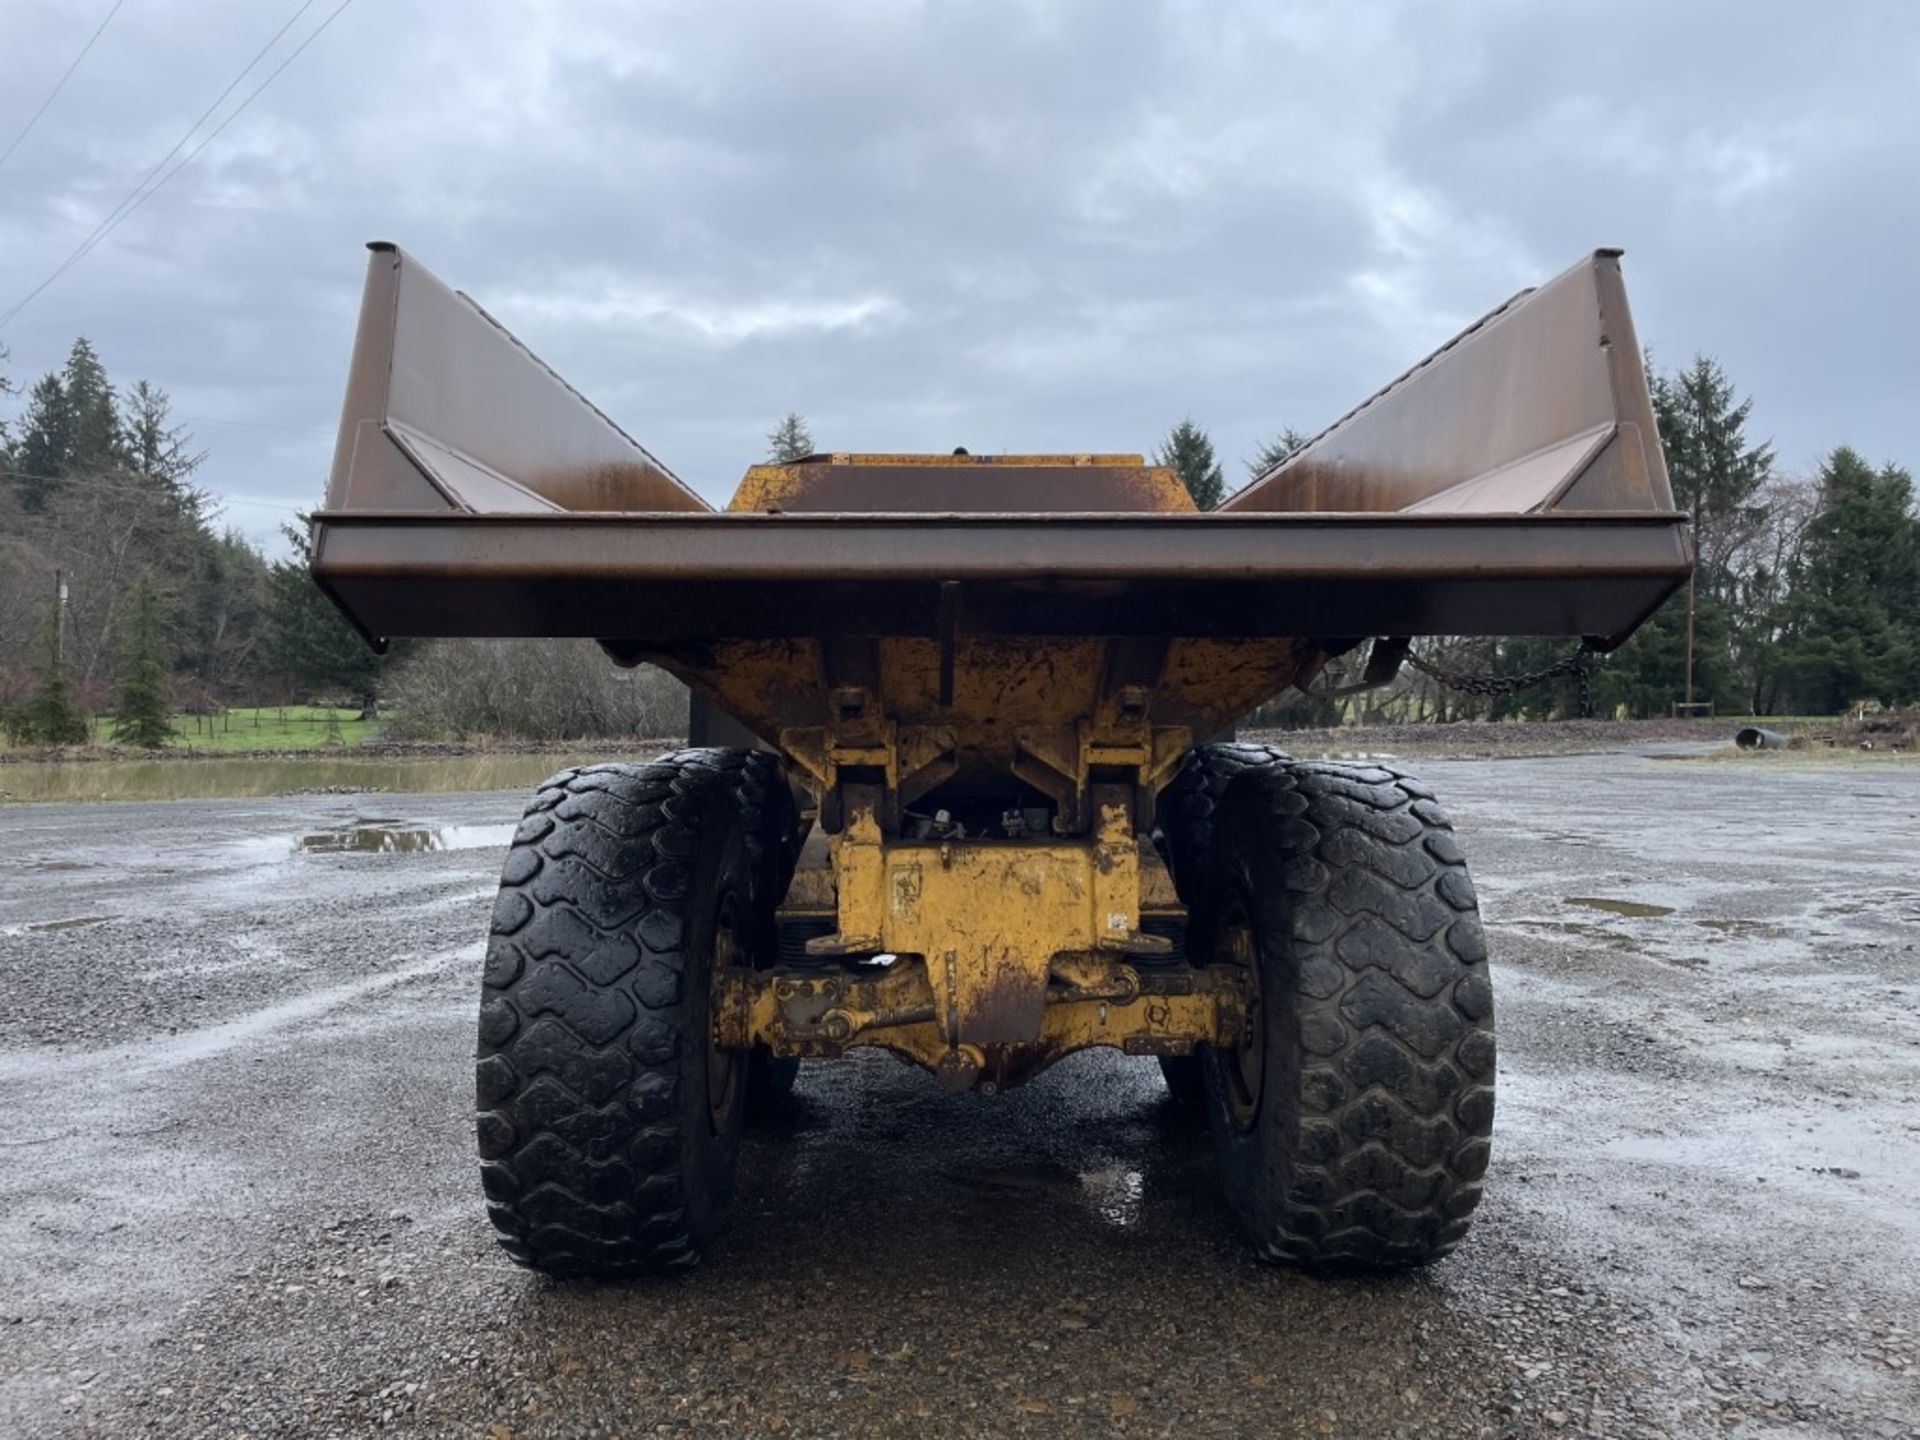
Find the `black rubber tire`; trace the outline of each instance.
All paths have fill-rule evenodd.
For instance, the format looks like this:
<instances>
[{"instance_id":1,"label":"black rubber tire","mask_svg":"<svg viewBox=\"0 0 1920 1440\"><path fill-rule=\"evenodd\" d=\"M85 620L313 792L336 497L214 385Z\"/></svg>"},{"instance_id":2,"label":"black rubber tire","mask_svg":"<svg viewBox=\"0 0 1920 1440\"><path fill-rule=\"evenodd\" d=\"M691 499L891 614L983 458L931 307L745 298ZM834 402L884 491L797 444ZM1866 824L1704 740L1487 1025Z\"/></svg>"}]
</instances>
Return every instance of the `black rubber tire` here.
<instances>
[{"instance_id":1,"label":"black rubber tire","mask_svg":"<svg viewBox=\"0 0 1920 1440\"><path fill-rule=\"evenodd\" d=\"M779 960L775 913L791 882L804 834L782 764L773 753L746 749L710 749L702 752L715 766L734 775L738 823L744 832L753 876L755 928L752 943L752 963L756 969L772 968ZM795 1084L801 1063L798 1058L776 1058L763 1047L757 1047L750 1058L745 1091L745 1120L752 1126L779 1117Z\"/></svg>"},{"instance_id":2,"label":"black rubber tire","mask_svg":"<svg viewBox=\"0 0 1920 1440\"><path fill-rule=\"evenodd\" d=\"M1169 870L1181 902L1191 907L1203 899L1203 889L1215 871L1210 861L1214 820L1220 802L1230 784L1241 775L1285 763L1291 758L1276 746L1252 742L1229 742L1200 745L1189 752L1156 799L1153 840Z\"/></svg>"},{"instance_id":3,"label":"black rubber tire","mask_svg":"<svg viewBox=\"0 0 1920 1440\"><path fill-rule=\"evenodd\" d=\"M755 905L770 921L774 910L783 899L791 881L804 835L782 761L771 752L743 749L709 748L681 750L674 758L700 757L700 761L732 777L736 807L734 822L743 832L753 875ZM773 950L767 950L765 964L772 964ZM761 952L756 950L756 963L761 963Z\"/></svg>"},{"instance_id":4,"label":"black rubber tire","mask_svg":"<svg viewBox=\"0 0 1920 1440\"><path fill-rule=\"evenodd\" d=\"M1259 769L1235 779L1220 802L1213 834L1216 879L1207 927L1224 948L1241 923L1259 975L1265 1062L1257 1083L1240 1086L1244 1111L1258 1100L1246 1129L1236 1122L1227 1094L1237 1075L1231 1051L1203 1050L1209 1116L1227 1200L1263 1259L1386 1271L1442 1259L1461 1241L1483 1190L1494 1110L1495 1055L1492 994L1475 894L1451 826L1428 786L1389 767L1293 762Z\"/></svg>"},{"instance_id":5,"label":"black rubber tire","mask_svg":"<svg viewBox=\"0 0 1920 1440\"><path fill-rule=\"evenodd\" d=\"M742 781L765 767L735 751L690 750L647 764L599 765L561 772L538 790L514 836L494 911L484 978L476 1069L479 1149L488 1211L503 1246L517 1262L555 1274L618 1277L690 1266L719 1229L733 1190L748 1066L742 1057L714 1114L708 1077L709 987L716 935L723 921L744 954L771 953L772 917L764 896L778 870L764 852L765 818L743 802ZM761 793L754 802L780 809L780 797Z\"/></svg>"},{"instance_id":6,"label":"black rubber tire","mask_svg":"<svg viewBox=\"0 0 1920 1440\"><path fill-rule=\"evenodd\" d=\"M1211 945L1204 933L1206 887L1215 871L1210 858L1215 813L1228 786L1241 775L1287 762L1290 757L1277 747L1263 743L1226 741L1200 745L1190 751L1156 799L1153 841L1168 869L1179 897L1189 908L1181 940L1193 964L1202 964ZM1204 1116L1206 1094L1199 1055L1161 1057L1159 1061L1172 1109L1198 1121Z\"/></svg>"}]
</instances>

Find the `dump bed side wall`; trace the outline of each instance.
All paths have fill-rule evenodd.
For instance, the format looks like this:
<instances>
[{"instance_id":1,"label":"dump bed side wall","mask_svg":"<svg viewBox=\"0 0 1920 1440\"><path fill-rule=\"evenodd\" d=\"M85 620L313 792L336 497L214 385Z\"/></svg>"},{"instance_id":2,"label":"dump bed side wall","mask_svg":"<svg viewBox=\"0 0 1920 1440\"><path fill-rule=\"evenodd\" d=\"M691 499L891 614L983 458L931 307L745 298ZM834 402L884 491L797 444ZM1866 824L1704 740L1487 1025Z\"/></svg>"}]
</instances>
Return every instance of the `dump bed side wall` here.
<instances>
[{"instance_id":1,"label":"dump bed side wall","mask_svg":"<svg viewBox=\"0 0 1920 1440\"><path fill-rule=\"evenodd\" d=\"M1673 505L1616 253L1602 250L1537 289L1521 293L1447 344L1221 505L1225 511L1296 512L1436 511L1485 514L1560 511L1670 511Z\"/></svg>"},{"instance_id":2,"label":"dump bed side wall","mask_svg":"<svg viewBox=\"0 0 1920 1440\"><path fill-rule=\"evenodd\" d=\"M327 499L327 510L383 511L461 510L479 513L607 510L694 513L712 508L466 296L452 290L394 246L373 247Z\"/></svg>"},{"instance_id":3,"label":"dump bed side wall","mask_svg":"<svg viewBox=\"0 0 1920 1440\"><path fill-rule=\"evenodd\" d=\"M479 309L390 247L374 253L328 508L314 517L316 579L367 636L592 636L622 661L658 660L766 739L826 725L855 690L881 697L929 734L962 723L1013 756L1002 715L1030 683L1051 695L1049 716L1027 718L1061 750L1091 692L1061 677L1095 678L1167 735L1210 733L1365 636L1533 634L1623 638L1685 579L1691 562L1682 517L1672 512L1615 264L1603 255L1495 313L1217 512L1197 514L1169 471L1131 456L828 456L754 471L749 504L715 514ZM872 685L839 662L871 651ZM922 509L952 490L952 510Z\"/></svg>"}]
</instances>

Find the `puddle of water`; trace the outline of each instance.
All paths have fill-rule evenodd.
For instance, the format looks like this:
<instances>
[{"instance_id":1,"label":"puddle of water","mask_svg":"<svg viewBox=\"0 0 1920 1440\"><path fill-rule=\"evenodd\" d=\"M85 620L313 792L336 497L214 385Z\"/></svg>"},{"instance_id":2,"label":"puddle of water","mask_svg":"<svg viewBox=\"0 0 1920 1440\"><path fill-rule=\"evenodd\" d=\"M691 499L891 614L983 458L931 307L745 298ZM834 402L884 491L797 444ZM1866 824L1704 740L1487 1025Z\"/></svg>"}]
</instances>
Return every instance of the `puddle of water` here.
<instances>
[{"instance_id":1,"label":"puddle of water","mask_svg":"<svg viewBox=\"0 0 1920 1440\"><path fill-rule=\"evenodd\" d=\"M359 759L331 755L276 759L232 758L168 761L99 761L33 762L0 765L0 802L128 801L268 796L301 793L345 793L368 792L439 793L532 788L553 773L569 766L636 755L559 753ZM658 743L642 746L642 755L659 753Z\"/></svg>"},{"instance_id":2,"label":"puddle of water","mask_svg":"<svg viewBox=\"0 0 1920 1440\"><path fill-rule=\"evenodd\" d=\"M1566 897L1566 904L1601 911L1628 918L1659 918L1674 914L1674 907L1622 899L1599 897L1576 897Z\"/></svg>"},{"instance_id":3,"label":"puddle of water","mask_svg":"<svg viewBox=\"0 0 1920 1440\"><path fill-rule=\"evenodd\" d=\"M1522 917L1511 921L1513 925L1531 930L1546 931L1593 940L1618 948L1624 947L1628 943L1619 932L1601 923L1569 920L1551 920Z\"/></svg>"},{"instance_id":4,"label":"puddle of water","mask_svg":"<svg viewBox=\"0 0 1920 1440\"><path fill-rule=\"evenodd\" d=\"M388 854L503 847L509 843L516 827L509 825L419 827L396 821L368 821L345 827L295 836L291 847L299 853L322 854Z\"/></svg>"},{"instance_id":5,"label":"puddle of water","mask_svg":"<svg viewBox=\"0 0 1920 1440\"><path fill-rule=\"evenodd\" d=\"M108 922L117 917L109 915L88 915L37 922L30 922L17 927L8 927L6 933L20 934L57 932L90 927Z\"/></svg>"},{"instance_id":6,"label":"puddle of water","mask_svg":"<svg viewBox=\"0 0 1920 1440\"><path fill-rule=\"evenodd\" d=\"M1141 1223L1146 1184L1142 1171L1119 1164L1100 1166L1077 1173L1060 1164L1045 1162L1035 1164L1004 1166L950 1173L949 1180L956 1186L994 1196L1042 1195L1062 1199L1074 1199L1088 1208L1103 1222L1117 1228L1133 1228Z\"/></svg>"},{"instance_id":7,"label":"puddle of water","mask_svg":"<svg viewBox=\"0 0 1920 1440\"><path fill-rule=\"evenodd\" d=\"M1712 930L1728 936L1761 939L1790 939L1790 931L1779 925L1758 920L1739 918L1703 918L1693 922L1698 926Z\"/></svg>"},{"instance_id":8,"label":"puddle of water","mask_svg":"<svg viewBox=\"0 0 1920 1440\"><path fill-rule=\"evenodd\" d=\"M1102 1221L1117 1228L1130 1228L1140 1224L1145 1185L1141 1171L1118 1166L1086 1171L1078 1177L1085 1201Z\"/></svg>"}]
</instances>

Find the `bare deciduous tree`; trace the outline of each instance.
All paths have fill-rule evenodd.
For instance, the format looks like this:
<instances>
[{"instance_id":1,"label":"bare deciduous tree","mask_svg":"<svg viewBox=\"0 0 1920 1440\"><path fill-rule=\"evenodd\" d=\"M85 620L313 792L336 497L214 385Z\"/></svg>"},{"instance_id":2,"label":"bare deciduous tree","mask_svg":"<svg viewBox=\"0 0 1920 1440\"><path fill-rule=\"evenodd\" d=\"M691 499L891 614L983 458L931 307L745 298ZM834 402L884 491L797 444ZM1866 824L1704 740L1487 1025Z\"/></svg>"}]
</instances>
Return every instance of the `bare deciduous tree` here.
<instances>
[{"instance_id":1,"label":"bare deciduous tree","mask_svg":"<svg viewBox=\"0 0 1920 1440\"><path fill-rule=\"evenodd\" d=\"M591 640L461 640L427 643L398 667L386 693L391 712L388 733L398 738L495 738L549 741L583 738L659 738L685 735L688 693L680 682L651 666L620 670Z\"/></svg>"}]
</instances>

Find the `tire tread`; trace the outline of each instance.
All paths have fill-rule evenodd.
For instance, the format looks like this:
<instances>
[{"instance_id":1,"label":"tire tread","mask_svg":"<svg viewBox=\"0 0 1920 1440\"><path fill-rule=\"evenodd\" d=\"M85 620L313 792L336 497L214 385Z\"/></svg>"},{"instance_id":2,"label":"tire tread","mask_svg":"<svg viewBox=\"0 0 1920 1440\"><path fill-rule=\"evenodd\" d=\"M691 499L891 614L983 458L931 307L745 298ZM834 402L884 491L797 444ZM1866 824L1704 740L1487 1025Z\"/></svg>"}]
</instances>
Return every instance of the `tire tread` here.
<instances>
[{"instance_id":1,"label":"tire tread","mask_svg":"<svg viewBox=\"0 0 1920 1440\"><path fill-rule=\"evenodd\" d=\"M1236 866L1246 894L1273 896L1284 919L1288 1004L1300 1039L1293 1113L1230 1199L1266 1259L1390 1270L1439 1260L1458 1244L1481 1197L1493 1117L1493 1008L1483 936L1464 859L1431 789L1392 767L1293 761L1263 766L1236 777L1215 815L1216 870Z\"/></svg>"}]
</instances>

